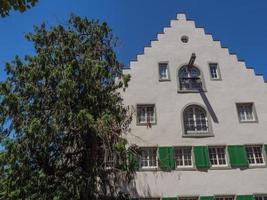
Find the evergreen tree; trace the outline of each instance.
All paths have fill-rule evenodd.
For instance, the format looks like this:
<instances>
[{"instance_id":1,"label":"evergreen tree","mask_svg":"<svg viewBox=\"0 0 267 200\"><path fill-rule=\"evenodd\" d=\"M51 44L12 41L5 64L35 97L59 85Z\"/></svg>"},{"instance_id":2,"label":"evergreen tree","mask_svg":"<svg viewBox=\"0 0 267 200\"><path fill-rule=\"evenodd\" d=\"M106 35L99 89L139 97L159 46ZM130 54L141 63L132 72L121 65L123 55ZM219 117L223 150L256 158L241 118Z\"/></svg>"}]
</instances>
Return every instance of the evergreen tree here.
<instances>
[{"instance_id":1,"label":"evergreen tree","mask_svg":"<svg viewBox=\"0 0 267 200\"><path fill-rule=\"evenodd\" d=\"M35 6L35 4L39 1L37 0L0 0L0 14L3 18L4 17L8 15L9 15L10 10L14 10L22 12L26 11L26 10L31 8L31 7Z\"/></svg>"},{"instance_id":2,"label":"evergreen tree","mask_svg":"<svg viewBox=\"0 0 267 200\"><path fill-rule=\"evenodd\" d=\"M53 200L65 199L72 200L115 199L125 199L127 195L123 195L119 189L122 180L130 175L132 170L124 167L127 153L125 146L127 141L122 137L128 130L128 125L132 118L128 108L124 107L120 93L125 89L130 78L122 74L122 66L117 59L115 52L116 40L107 24L75 16L71 16L66 26L58 25L51 28L46 28L45 24L34 28L33 32L26 35L27 39L33 43L36 53L32 56L27 55L23 60L17 56L12 62L6 64L7 79L0 83L0 139L3 149L0 155L0 199ZM116 169L106 170L104 159L105 152L116 155L117 161Z\"/></svg>"}]
</instances>

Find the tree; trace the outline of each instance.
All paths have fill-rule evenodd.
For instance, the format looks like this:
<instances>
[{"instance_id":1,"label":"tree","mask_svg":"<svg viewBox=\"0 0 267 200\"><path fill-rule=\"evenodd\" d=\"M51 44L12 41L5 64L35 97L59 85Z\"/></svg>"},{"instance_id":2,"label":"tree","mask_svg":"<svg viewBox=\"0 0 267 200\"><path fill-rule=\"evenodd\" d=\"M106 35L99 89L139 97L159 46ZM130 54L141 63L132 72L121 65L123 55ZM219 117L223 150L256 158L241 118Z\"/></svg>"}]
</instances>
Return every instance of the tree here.
<instances>
[{"instance_id":1,"label":"tree","mask_svg":"<svg viewBox=\"0 0 267 200\"><path fill-rule=\"evenodd\" d=\"M3 18L4 17L8 15L9 15L10 10L16 10L22 12L26 11L26 10L31 8L31 7L35 6L35 4L39 1L37 0L1 0L0 3L0 14Z\"/></svg>"},{"instance_id":2,"label":"tree","mask_svg":"<svg viewBox=\"0 0 267 200\"><path fill-rule=\"evenodd\" d=\"M66 26L58 25L49 29L43 23L40 27L35 27L33 33L26 34L26 38L34 44L36 54L32 56L27 55L23 60L17 57L11 62L6 64L7 79L0 83L0 137L3 149L0 155L0 199L43 199L56 200L60 199L77 200L110 199L115 198L126 199L125 195L121 195L118 176L130 175L132 171L131 167L125 168L127 150L125 146L127 142L122 135L127 132L131 116L129 109L123 106L122 99L120 92L126 88L130 77L122 74L122 66L117 59L115 52L116 40L107 24L75 16L71 16ZM107 171L103 157L106 151L116 155L118 161L115 170Z\"/></svg>"}]
</instances>

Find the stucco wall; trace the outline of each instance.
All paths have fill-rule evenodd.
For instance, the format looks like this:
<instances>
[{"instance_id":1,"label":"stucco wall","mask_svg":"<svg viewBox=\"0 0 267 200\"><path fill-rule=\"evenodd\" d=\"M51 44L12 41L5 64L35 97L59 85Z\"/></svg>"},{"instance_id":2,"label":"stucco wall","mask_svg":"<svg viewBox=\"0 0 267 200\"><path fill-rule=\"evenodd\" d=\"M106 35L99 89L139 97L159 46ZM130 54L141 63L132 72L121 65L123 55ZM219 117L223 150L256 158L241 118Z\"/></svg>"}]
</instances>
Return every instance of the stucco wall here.
<instances>
[{"instance_id":1,"label":"stucco wall","mask_svg":"<svg viewBox=\"0 0 267 200\"><path fill-rule=\"evenodd\" d=\"M187 21L184 14L177 14L177 20L171 20L171 26L164 29L163 33L158 35L158 41L151 41L151 47L144 48L144 54L137 56L137 61L131 62L129 70L124 70L124 74L130 74L132 78L129 87L123 95L125 104L135 107L139 104L154 103L156 107L157 124L150 128L136 125L136 117L134 117L131 126L131 132L126 136L130 143L142 146L155 146L208 145L257 144L267 143L267 85L261 76L256 76L253 69L247 69L244 62L238 62L236 55L230 55L227 48L222 48L219 41L213 41L212 36L205 34L203 28L196 28L193 21ZM163 196L169 196L199 194L228 194L267 193L267 167L258 169L249 169L241 171L237 169L217 170L208 170L208 172L190 171L156 172L138 172L136 176L136 190L141 196L149 193L152 197ZM211 121L214 137L200 138L182 138L181 112L186 105L196 103L208 107L199 93L177 93L177 69L187 63L192 53L197 54L195 65L202 71L207 92L205 94L219 122ZM254 102L259 123L240 123L237 115L236 102ZM160 82L158 72L158 62L169 62L170 81ZM222 81L211 81L208 62L215 62L219 64ZM189 43L182 43L180 39L184 34L189 37Z\"/></svg>"}]
</instances>

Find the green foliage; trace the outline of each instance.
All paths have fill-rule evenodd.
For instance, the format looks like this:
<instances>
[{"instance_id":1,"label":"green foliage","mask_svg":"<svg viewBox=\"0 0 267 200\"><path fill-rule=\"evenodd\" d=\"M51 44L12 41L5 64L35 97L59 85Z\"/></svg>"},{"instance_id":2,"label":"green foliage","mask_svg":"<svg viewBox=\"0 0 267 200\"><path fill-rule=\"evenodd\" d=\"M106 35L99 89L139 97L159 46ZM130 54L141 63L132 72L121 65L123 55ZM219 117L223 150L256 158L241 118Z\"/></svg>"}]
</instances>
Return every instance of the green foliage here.
<instances>
[{"instance_id":1,"label":"green foliage","mask_svg":"<svg viewBox=\"0 0 267 200\"><path fill-rule=\"evenodd\" d=\"M0 199L51 200L57 200L66 199L70 200L117 199L128 199L127 195L120 192L120 176L127 177L128 173L118 170L125 169L127 151L125 147L127 142L122 136L128 129L128 125L132 119L128 109L123 106L120 91L124 90L130 78L122 74L122 65L118 62L114 49L117 42L106 23L85 19L75 16L71 16L66 27L59 25L49 29L43 24L39 27L34 27L34 32L26 35L27 39L33 43L36 52L34 56L25 56L24 61L17 57L10 63L6 63L7 80L0 83L0 141L4 149L0 155ZM107 171L103 162L103 156L106 148L119 156L120 166L117 170Z\"/></svg>"},{"instance_id":2,"label":"green foliage","mask_svg":"<svg viewBox=\"0 0 267 200\"><path fill-rule=\"evenodd\" d=\"M28 9L29 9L34 6L39 1L37 0L0 0L0 14L3 18L4 17L8 15L9 15L10 10L15 10L20 12L24 12Z\"/></svg>"}]
</instances>

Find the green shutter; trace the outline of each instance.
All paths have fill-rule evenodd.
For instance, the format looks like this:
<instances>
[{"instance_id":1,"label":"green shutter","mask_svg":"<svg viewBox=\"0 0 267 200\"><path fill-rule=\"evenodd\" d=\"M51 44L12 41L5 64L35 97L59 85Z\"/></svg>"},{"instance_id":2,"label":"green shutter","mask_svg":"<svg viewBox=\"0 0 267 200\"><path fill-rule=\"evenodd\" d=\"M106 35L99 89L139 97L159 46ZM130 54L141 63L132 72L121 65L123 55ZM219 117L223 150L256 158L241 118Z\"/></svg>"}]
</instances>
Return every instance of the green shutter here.
<instances>
[{"instance_id":1,"label":"green shutter","mask_svg":"<svg viewBox=\"0 0 267 200\"><path fill-rule=\"evenodd\" d=\"M200 196L200 200L214 200L214 196Z\"/></svg>"},{"instance_id":2,"label":"green shutter","mask_svg":"<svg viewBox=\"0 0 267 200\"><path fill-rule=\"evenodd\" d=\"M231 146L227 146L228 150L230 163L231 167L239 167L241 168L248 167L248 161L246 152L245 147L246 146L240 145L229 145Z\"/></svg>"},{"instance_id":3,"label":"green shutter","mask_svg":"<svg viewBox=\"0 0 267 200\"><path fill-rule=\"evenodd\" d=\"M264 148L267 156L267 145L265 143Z\"/></svg>"},{"instance_id":4,"label":"green shutter","mask_svg":"<svg viewBox=\"0 0 267 200\"><path fill-rule=\"evenodd\" d=\"M140 169L139 168L139 162L138 155L135 153L131 151L129 151L128 154L128 169L131 171Z\"/></svg>"},{"instance_id":5,"label":"green shutter","mask_svg":"<svg viewBox=\"0 0 267 200\"><path fill-rule=\"evenodd\" d=\"M174 152L173 147L159 147L158 151L159 155L159 164L161 169L166 170L170 170L175 168L174 157L173 152L173 150Z\"/></svg>"},{"instance_id":6,"label":"green shutter","mask_svg":"<svg viewBox=\"0 0 267 200\"><path fill-rule=\"evenodd\" d=\"M177 197L165 197L163 198L161 199L163 200L177 200Z\"/></svg>"},{"instance_id":7,"label":"green shutter","mask_svg":"<svg viewBox=\"0 0 267 200\"><path fill-rule=\"evenodd\" d=\"M193 149L195 160L195 164L197 168L202 169L209 168L210 166L209 158L208 153L208 147L206 146L194 146Z\"/></svg>"},{"instance_id":8,"label":"green shutter","mask_svg":"<svg viewBox=\"0 0 267 200\"><path fill-rule=\"evenodd\" d=\"M252 195L237 195L236 200L254 200L254 196Z\"/></svg>"}]
</instances>

